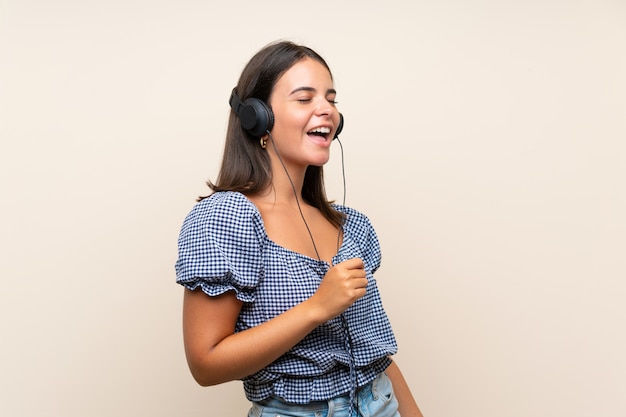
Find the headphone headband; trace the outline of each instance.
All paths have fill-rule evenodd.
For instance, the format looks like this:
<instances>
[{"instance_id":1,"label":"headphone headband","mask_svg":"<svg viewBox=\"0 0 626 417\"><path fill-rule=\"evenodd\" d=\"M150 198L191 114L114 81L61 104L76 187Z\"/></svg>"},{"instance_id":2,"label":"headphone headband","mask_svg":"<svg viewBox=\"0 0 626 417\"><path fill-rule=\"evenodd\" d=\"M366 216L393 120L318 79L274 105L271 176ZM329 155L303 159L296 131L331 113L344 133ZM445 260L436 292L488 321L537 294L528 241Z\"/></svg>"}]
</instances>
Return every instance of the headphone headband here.
<instances>
[{"instance_id":1,"label":"headphone headband","mask_svg":"<svg viewBox=\"0 0 626 417\"><path fill-rule=\"evenodd\" d=\"M243 104L242 105L241 101L236 93L235 88L233 88L231 95L229 99L229 103L230 107L234 110L236 114L239 114L240 108L241 108Z\"/></svg>"}]
</instances>

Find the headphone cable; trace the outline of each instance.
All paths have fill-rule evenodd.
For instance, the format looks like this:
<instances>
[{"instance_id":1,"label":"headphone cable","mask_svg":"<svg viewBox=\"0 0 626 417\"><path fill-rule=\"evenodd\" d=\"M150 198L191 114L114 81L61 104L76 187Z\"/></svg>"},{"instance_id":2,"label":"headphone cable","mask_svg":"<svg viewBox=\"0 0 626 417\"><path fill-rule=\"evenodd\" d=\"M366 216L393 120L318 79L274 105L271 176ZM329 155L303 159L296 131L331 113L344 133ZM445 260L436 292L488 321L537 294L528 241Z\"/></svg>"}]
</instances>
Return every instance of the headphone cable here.
<instances>
[{"instance_id":1,"label":"headphone cable","mask_svg":"<svg viewBox=\"0 0 626 417\"><path fill-rule=\"evenodd\" d=\"M340 316L341 322L341 326L346 335L345 344L346 342L346 349L350 358L350 374L353 386L350 392L350 416L356 407L358 413L359 402L357 393L358 387L358 377L356 371L356 361L354 356L352 336L350 332L347 320L342 312ZM272 146L286 174L294 194L299 212L307 230L314 248L317 257L321 262L321 259L311 231L302 211L297 192L292 180L282 158L279 153L269 130L265 130L271 140ZM342 205L345 206L346 192L346 185L345 168L343 146L338 137L335 137L340 146L341 152L342 173L343 185L343 200ZM341 234L341 228L340 228L337 245L338 247Z\"/></svg>"},{"instance_id":2,"label":"headphone cable","mask_svg":"<svg viewBox=\"0 0 626 417\"><path fill-rule=\"evenodd\" d=\"M297 192L292 180L286 167L279 153L275 144L272 136L269 130L266 130L266 132L269 136L274 150L286 174L293 191L299 212L307 230L314 248L317 257L321 262L321 259L311 231L303 213L299 200Z\"/></svg>"},{"instance_id":3,"label":"headphone cable","mask_svg":"<svg viewBox=\"0 0 626 417\"><path fill-rule=\"evenodd\" d=\"M345 206L346 200L346 177L345 172L344 151L342 143L336 135L335 139L339 144L340 148L341 160L342 173L343 185L343 196L342 205Z\"/></svg>"}]
</instances>

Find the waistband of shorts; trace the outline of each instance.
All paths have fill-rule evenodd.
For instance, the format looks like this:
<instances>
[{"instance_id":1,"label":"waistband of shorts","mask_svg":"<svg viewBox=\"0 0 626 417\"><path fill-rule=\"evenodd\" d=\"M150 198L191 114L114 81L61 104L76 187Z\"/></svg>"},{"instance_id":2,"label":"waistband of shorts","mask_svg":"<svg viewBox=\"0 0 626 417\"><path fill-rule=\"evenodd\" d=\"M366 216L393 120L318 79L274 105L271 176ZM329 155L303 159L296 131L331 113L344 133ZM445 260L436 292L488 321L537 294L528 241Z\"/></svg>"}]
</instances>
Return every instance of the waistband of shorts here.
<instances>
[{"instance_id":1,"label":"waistband of shorts","mask_svg":"<svg viewBox=\"0 0 626 417\"><path fill-rule=\"evenodd\" d=\"M321 411L329 409L332 405L332 408L338 408L349 407L351 399L350 393L346 393L346 394L326 400L318 401L314 401L304 404L295 404L287 402L277 397L272 396L257 403L262 406L279 408L286 411L290 409L298 411ZM381 372L374 380L358 388L356 392L356 397L360 399L372 394L376 397L377 395L375 387L381 378L387 378L385 373Z\"/></svg>"}]
</instances>

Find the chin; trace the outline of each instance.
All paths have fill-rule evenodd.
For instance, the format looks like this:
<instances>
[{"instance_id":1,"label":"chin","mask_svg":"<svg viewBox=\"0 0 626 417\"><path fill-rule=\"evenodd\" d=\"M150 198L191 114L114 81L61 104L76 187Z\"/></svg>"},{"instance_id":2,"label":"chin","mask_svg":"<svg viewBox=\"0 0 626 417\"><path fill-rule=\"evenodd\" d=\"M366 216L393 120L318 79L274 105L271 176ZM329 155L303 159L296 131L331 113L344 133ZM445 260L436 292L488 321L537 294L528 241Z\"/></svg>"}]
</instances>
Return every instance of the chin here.
<instances>
[{"instance_id":1,"label":"chin","mask_svg":"<svg viewBox=\"0 0 626 417\"><path fill-rule=\"evenodd\" d=\"M319 158L315 160L311 161L309 165L314 166L322 167L323 166L329 161L329 157L327 156L323 158Z\"/></svg>"}]
</instances>

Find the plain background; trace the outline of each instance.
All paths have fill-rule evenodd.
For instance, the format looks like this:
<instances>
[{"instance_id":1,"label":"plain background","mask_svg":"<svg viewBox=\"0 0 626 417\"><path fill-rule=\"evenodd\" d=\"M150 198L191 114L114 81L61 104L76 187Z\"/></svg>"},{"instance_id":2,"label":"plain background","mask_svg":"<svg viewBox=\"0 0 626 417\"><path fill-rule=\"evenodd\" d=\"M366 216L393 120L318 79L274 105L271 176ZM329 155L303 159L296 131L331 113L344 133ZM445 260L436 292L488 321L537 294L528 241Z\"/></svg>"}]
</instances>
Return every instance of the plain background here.
<instances>
[{"instance_id":1,"label":"plain background","mask_svg":"<svg viewBox=\"0 0 626 417\"><path fill-rule=\"evenodd\" d=\"M626 162L626 3L620 0L440 1L330 1L54 0L0 0L0 190L2 198L0 224L0 414L7 417L244 416L248 407L239 381L212 388L197 387L186 368L181 337L181 288L174 283L177 236L184 217L217 173L229 109L226 101L245 63L262 46L280 38L312 46L327 59L335 75L339 106L347 121L343 135L348 204L368 214L377 229L383 250L383 265L377 276L400 346L398 360L426 417L626 416ZM339 147L335 145L326 172L329 197L343 199Z\"/></svg>"}]
</instances>

